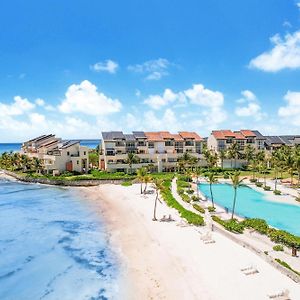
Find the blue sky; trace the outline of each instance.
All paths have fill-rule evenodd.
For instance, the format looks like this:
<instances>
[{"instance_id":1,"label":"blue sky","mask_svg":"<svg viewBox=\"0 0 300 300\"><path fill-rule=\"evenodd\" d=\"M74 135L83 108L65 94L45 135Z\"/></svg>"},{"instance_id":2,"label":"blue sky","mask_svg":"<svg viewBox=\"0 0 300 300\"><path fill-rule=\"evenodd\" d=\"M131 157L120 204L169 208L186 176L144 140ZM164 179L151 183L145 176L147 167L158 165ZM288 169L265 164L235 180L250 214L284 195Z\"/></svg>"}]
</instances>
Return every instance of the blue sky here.
<instances>
[{"instance_id":1,"label":"blue sky","mask_svg":"<svg viewBox=\"0 0 300 300\"><path fill-rule=\"evenodd\" d=\"M0 142L21 141L40 134L53 132L64 138L99 138L102 130L171 130L193 130L206 137L212 129L228 128L232 129L247 128L259 129L263 134L300 134L300 1L288 0L263 0L226 1L220 0L199 1L194 0L176 1L165 0L93 1L34 1L1 1L0 13Z\"/></svg>"}]
</instances>

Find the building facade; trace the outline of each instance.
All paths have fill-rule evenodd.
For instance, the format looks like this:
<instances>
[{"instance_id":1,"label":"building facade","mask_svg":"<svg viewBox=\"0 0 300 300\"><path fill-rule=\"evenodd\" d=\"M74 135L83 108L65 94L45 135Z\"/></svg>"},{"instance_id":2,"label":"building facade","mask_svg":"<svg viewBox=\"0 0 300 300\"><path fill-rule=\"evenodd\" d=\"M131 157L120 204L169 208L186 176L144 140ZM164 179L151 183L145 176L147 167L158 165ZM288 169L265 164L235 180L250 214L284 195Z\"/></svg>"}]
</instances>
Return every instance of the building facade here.
<instances>
[{"instance_id":1,"label":"building facade","mask_svg":"<svg viewBox=\"0 0 300 300\"><path fill-rule=\"evenodd\" d=\"M43 165L43 169L48 173L58 174L65 171L84 173L89 172L89 164L88 147L81 146L79 141L64 141L59 138L56 138L55 135L44 135L23 143L21 150L21 154L24 154L30 157L35 157L41 160Z\"/></svg>"},{"instance_id":2,"label":"building facade","mask_svg":"<svg viewBox=\"0 0 300 300\"><path fill-rule=\"evenodd\" d=\"M134 131L130 134L125 134L120 131L114 131L110 132L102 132L102 147L99 159L101 169L113 172L118 171L128 172L130 168L127 159L129 153L134 153L139 161L132 165L132 169L137 169L147 165L158 172L175 170L178 160L183 154L187 152L198 159L198 165L205 165L202 154L203 148L203 140L199 135L194 132L180 132L177 134L173 134L167 131L151 132Z\"/></svg>"}]
</instances>

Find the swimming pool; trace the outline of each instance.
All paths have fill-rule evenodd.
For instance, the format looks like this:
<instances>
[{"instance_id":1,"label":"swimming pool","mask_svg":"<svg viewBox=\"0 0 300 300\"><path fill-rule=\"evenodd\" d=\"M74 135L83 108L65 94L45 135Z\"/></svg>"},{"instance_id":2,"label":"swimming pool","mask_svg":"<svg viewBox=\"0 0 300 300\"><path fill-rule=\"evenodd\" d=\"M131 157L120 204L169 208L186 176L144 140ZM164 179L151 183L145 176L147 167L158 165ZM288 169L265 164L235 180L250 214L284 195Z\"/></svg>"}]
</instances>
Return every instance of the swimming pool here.
<instances>
[{"instance_id":1,"label":"swimming pool","mask_svg":"<svg viewBox=\"0 0 300 300\"><path fill-rule=\"evenodd\" d=\"M266 220L269 225L279 229L285 230L296 235L300 236L300 206L275 202L270 201L264 194L244 185L237 189L237 198L235 211L237 215L250 218L260 218ZM231 212L234 193L232 186L229 184L218 183L212 185L213 194L215 203L225 208L226 206ZM199 186L200 191L206 196L210 198L209 184L201 183Z\"/></svg>"}]
</instances>

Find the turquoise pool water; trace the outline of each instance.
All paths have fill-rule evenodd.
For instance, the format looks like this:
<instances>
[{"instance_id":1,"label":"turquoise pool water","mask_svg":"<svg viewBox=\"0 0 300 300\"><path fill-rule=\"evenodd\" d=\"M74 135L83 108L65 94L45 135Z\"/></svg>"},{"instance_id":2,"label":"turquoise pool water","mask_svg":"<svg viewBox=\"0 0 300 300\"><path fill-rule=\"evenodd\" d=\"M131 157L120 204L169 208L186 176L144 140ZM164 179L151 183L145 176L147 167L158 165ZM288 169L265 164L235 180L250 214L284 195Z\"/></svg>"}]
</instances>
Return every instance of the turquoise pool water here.
<instances>
[{"instance_id":1,"label":"turquoise pool water","mask_svg":"<svg viewBox=\"0 0 300 300\"><path fill-rule=\"evenodd\" d=\"M242 186L238 188L237 195L236 209L235 210L236 214L243 217L254 218L261 218L267 221L268 224L276 228L281 229L300 236L300 206L273 202L267 199L265 195L247 186ZM212 186L215 203L223 207L227 207L231 212L234 192L231 184L214 184ZM199 188L206 196L210 198L209 184L200 184Z\"/></svg>"}]
</instances>

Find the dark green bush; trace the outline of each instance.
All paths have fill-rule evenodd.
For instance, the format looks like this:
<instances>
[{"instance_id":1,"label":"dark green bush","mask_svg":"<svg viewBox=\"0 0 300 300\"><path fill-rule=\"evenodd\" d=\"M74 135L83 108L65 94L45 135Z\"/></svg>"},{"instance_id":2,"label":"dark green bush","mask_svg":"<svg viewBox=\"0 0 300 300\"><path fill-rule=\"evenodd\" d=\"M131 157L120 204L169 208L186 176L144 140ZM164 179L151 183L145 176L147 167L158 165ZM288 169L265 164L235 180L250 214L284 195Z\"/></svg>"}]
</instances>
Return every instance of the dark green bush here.
<instances>
[{"instance_id":1,"label":"dark green bush","mask_svg":"<svg viewBox=\"0 0 300 300\"><path fill-rule=\"evenodd\" d=\"M275 190L272 192L276 195L281 195L281 191L279 190Z\"/></svg>"},{"instance_id":2,"label":"dark green bush","mask_svg":"<svg viewBox=\"0 0 300 300\"><path fill-rule=\"evenodd\" d=\"M229 179L229 176L226 172L223 177L225 179Z\"/></svg>"},{"instance_id":3,"label":"dark green bush","mask_svg":"<svg viewBox=\"0 0 300 300\"><path fill-rule=\"evenodd\" d=\"M263 234L267 234L268 232L269 227L265 220L261 219L254 218L252 219L246 219L241 222L242 225L246 228L252 228L259 232L259 233Z\"/></svg>"},{"instance_id":4,"label":"dark green bush","mask_svg":"<svg viewBox=\"0 0 300 300\"><path fill-rule=\"evenodd\" d=\"M163 198L167 205L176 209L180 214L182 218L186 219L186 221L190 224L192 224L197 226L201 226L205 225L203 217L197 214L186 209L178 202L176 200L173 196L171 190L171 181L167 179L164 183L164 188L161 192Z\"/></svg>"},{"instance_id":5,"label":"dark green bush","mask_svg":"<svg viewBox=\"0 0 300 300\"><path fill-rule=\"evenodd\" d=\"M270 191L271 189L271 187L269 186L264 186L264 190L266 191Z\"/></svg>"},{"instance_id":6,"label":"dark green bush","mask_svg":"<svg viewBox=\"0 0 300 300\"><path fill-rule=\"evenodd\" d=\"M186 190L186 193L191 194L195 193L194 192L194 190L190 189L191 190Z\"/></svg>"},{"instance_id":7,"label":"dark green bush","mask_svg":"<svg viewBox=\"0 0 300 300\"><path fill-rule=\"evenodd\" d=\"M191 199L187 194L182 194L181 196L182 200L188 203L192 200Z\"/></svg>"},{"instance_id":8,"label":"dark green bush","mask_svg":"<svg viewBox=\"0 0 300 300\"><path fill-rule=\"evenodd\" d=\"M209 212L215 212L216 208L212 206L210 206L207 208Z\"/></svg>"},{"instance_id":9,"label":"dark green bush","mask_svg":"<svg viewBox=\"0 0 300 300\"><path fill-rule=\"evenodd\" d=\"M255 178L251 178L250 181L252 183L256 183L257 181L257 179Z\"/></svg>"},{"instance_id":10,"label":"dark green bush","mask_svg":"<svg viewBox=\"0 0 300 300\"><path fill-rule=\"evenodd\" d=\"M193 204L193 208L200 212L201 213L205 214L203 213L205 213L205 209L201 207L201 206L197 204Z\"/></svg>"},{"instance_id":11,"label":"dark green bush","mask_svg":"<svg viewBox=\"0 0 300 300\"><path fill-rule=\"evenodd\" d=\"M282 245L275 245L274 247L273 245L273 250L276 251L284 251L284 249Z\"/></svg>"},{"instance_id":12,"label":"dark green bush","mask_svg":"<svg viewBox=\"0 0 300 300\"><path fill-rule=\"evenodd\" d=\"M263 185L263 183L259 182L257 182L254 184L258 187L262 187Z\"/></svg>"},{"instance_id":13,"label":"dark green bush","mask_svg":"<svg viewBox=\"0 0 300 300\"><path fill-rule=\"evenodd\" d=\"M236 233L243 233L244 229L244 228L243 224L239 223L236 219L232 219L234 220L225 221L224 225L225 229L227 229L229 231Z\"/></svg>"},{"instance_id":14,"label":"dark green bush","mask_svg":"<svg viewBox=\"0 0 300 300\"><path fill-rule=\"evenodd\" d=\"M194 201L199 201L200 199L198 196L194 195L193 194L191 198L193 202Z\"/></svg>"}]
</instances>

